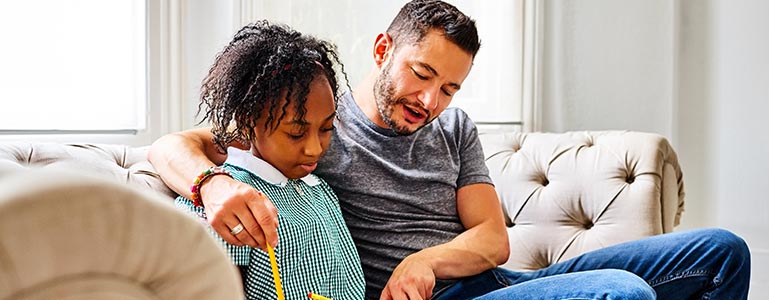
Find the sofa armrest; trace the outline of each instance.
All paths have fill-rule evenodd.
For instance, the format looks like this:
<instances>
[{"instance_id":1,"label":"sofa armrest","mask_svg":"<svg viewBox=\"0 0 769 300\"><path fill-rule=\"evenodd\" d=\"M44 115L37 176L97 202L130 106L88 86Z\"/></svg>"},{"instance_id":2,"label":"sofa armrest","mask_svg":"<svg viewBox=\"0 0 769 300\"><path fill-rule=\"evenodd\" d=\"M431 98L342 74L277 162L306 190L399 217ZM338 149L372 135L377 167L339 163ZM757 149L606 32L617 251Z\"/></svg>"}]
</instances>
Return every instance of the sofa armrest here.
<instances>
[{"instance_id":1,"label":"sofa armrest","mask_svg":"<svg viewBox=\"0 0 769 300\"><path fill-rule=\"evenodd\" d=\"M539 269L589 251L623 242L672 231L679 224L684 205L684 195L682 175L676 154L666 139L656 134L622 131L601 131L595 132L541 133L494 133L480 135L490 173L495 184L507 222L511 251L510 259L503 267L516 270L530 270Z\"/></svg>"}]
</instances>

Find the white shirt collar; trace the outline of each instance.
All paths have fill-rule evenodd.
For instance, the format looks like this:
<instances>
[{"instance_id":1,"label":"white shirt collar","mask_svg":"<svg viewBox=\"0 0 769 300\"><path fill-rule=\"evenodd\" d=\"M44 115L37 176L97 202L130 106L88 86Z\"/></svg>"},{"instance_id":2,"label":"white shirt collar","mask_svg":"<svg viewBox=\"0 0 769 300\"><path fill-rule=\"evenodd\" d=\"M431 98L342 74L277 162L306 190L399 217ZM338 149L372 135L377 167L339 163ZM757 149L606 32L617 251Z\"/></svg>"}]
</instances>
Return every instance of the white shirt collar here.
<instances>
[{"instance_id":1,"label":"white shirt collar","mask_svg":"<svg viewBox=\"0 0 769 300\"><path fill-rule=\"evenodd\" d=\"M267 162L255 156L248 151L232 147L227 148L227 159L225 163L239 166L248 170L265 180L275 185L284 186L288 183L289 179L276 168ZM308 185L313 186L317 185L321 182L313 175L308 173L308 175L300 179Z\"/></svg>"}]
</instances>

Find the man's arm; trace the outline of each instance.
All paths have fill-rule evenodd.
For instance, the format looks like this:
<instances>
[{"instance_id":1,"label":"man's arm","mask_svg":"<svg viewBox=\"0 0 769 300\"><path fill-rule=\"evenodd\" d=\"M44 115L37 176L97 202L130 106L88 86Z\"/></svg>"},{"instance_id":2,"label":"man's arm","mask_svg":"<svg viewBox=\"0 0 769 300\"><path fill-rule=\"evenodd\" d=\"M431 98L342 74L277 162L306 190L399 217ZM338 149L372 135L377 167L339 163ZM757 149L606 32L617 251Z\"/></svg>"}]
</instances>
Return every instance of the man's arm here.
<instances>
[{"instance_id":1,"label":"man's arm","mask_svg":"<svg viewBox=\"0 0 769 300\"><path fill-rule=\"evenodd\" d=\"M466 230L450 242L421 250L405 258L394 270L382 294L381 299L430 299L436 278L445 279L457 278L474 275L495 267L505 262L509 256L509 245L502 212L497 195L492 185L481 183L461 187L457 192L457 207L459 216Z\"/></svg>"},{"instance_id":2,"label":"man's arm","mask_svg":"<svg viewBox=\"0 0 769 300\"><path fill-rule=\"evenodd\" d=\"M213 176L200 186L201 199L204 204L208 223L228 243L239 246L244 245L266 249L265 241L269 241L273 247L277 245L277 210L265 195L246 184L225 176ZM226 154L219 152L212 140L211 128L199 128L163 136L153 143L150 149L148 158L165 183L174 191L187 198L191 197L190 187L193 179L209 167L222 164L226 159ZM246 229L233 236L230 230L240 223ZM240 143L234 143L229 146L247 149L249 148Z\"/></svg>"},{"instance_id":3,"label":"man's arm","mask_svg":"<svg viewBox=\"0 0 769 300\"><path fill-rule=\"evenodd\" d=\"M155 141L150 148L148 158L167 186L177 193L187 198L191 198L190 184L192 179L196 177L201 171L213 166L223 164L226 159L226 154L220 153L212 141L212 136L210 128L198 128L166 135Z\"/></svg>"}]
</instances>

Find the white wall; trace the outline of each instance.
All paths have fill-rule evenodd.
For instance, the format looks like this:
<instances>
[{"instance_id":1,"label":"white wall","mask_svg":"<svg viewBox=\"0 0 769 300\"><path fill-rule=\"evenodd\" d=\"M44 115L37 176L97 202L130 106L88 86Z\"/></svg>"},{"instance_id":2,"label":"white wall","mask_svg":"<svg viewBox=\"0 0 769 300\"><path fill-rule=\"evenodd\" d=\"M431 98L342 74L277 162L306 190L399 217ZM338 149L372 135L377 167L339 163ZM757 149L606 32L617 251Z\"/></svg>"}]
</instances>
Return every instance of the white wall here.
<instances>
[{"instance_id":1,"label":"white wall","mask_svg":"<svg viewBox=\"0 0 769 300\"><path fill-rule=\"evenodd\" d=\"M769 21L765 16L769 9L769 2L761 0L679 0L675 1L623 0L552 1L546 1L543 108L543 131L622 129L656 132L668 137L677 150L683 168L687 194L686 210L679 230L704 227L721 227L729 229L745 238L751 249L753 265L750 299L769 299L769 192L766 171L769 166L769 117L769 37L766 33Z\"/></svg>"},{"instance_id":2,"label":"white wall","mask_svg":"<svg viewBox=\"0 0 769 300\"><path fill-rule=\"evenodd\" d=\"M633 129L669 135L671 131L671 118L670 107L673 94L673 6L671 1L663 0L589 0L585 1L545 1L544 45L543 112L542 129L546 131L617 129Z\"/></svg>"},{"instance_id":3,"label":"white wall","mask_svg":"<svg viewBox=\"0 0 769 300\"><path fill-rule=\"evenodd\" d=\"M769 119L767 115L769 110L769 36L766 32L769 24L766 14L769 10L769 2L761 0L700 1L682 1L683 24L681 33L689 33L698 39L693 40L694 45L682 44L679 54L681 61L679 75L681 85L679 109L679 135L693 138L679 143L682 158L691 157L701 159L683 161L702 173L699 182L693 182L699 196L708 206L700 223L728 228L742 235L751 247L753 263L752 299L769 299L769 188L766 171L769 166Z\"/></svg>"}]
</instances>

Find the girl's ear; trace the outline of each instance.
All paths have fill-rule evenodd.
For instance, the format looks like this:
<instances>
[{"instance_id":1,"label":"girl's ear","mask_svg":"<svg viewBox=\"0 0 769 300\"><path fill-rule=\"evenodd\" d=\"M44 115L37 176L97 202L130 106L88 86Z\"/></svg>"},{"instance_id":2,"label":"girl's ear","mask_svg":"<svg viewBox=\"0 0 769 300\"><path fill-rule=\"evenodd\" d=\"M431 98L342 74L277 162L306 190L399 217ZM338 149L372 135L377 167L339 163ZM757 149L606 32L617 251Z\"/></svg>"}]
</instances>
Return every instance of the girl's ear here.
<instances>
[{"instance_id":1,"label":"girl's ear","mask_svg":"<svg viewBox=\"0 0 769 300\"><path fill-rule=\"evenodd\" d=\"M377 67L381 68L385 61L390 57L391 53L390 53L394 47L392 39L389 34L385 32L378 35L375 41L373 52L374 59Z\"/></svg>"}]
</instances>

